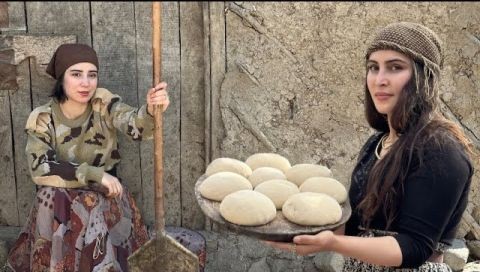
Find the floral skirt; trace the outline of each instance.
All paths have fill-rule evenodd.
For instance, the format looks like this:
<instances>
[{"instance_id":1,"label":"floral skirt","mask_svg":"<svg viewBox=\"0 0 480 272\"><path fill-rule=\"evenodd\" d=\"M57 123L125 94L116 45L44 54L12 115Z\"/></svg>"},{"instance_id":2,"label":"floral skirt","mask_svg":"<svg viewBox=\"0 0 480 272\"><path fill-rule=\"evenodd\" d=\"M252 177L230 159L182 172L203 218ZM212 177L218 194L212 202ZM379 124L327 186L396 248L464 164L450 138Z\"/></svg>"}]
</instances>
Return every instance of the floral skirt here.
<instances>
[{"instance_id":1,"label":"floral skirt","mask_svg":"<svg viewBox=\"0 0 480 272\"><path fill-rule=\"evenodd\" d=\"M149 240L150 236L132 196L125 187L123 196L115 198L106 198L102 193L90 190L57 188L51 187L40 187L36 195L36 199L26 223L10 252L7 261L7 267L14 271L106 271L128 271L127 258ZM190 230L188 238L196 241L182 241L184 245L192 245L197 253L205 253L205 240L197 233Z\"/></svg>"},{"instance_id":2,"label":"floral skirt","mask_svg":"<svg viewBox=\"0 0 480 272\"><path fill-rule=\"evenodd\" d=\"M378 266L369 264L352 258L346 258L343 270L343 272L452 272L451 268L445 263L438 263L426 262L421 266L417 268L413 269L408 269L406 268L402 269Z\"/></svg>"},{"instance_id":3,"label":"floral skirt","mask_svg":"<svg viewBox=\"0 0 480 272\"><path fill-rule=\"evenodd\" d=\"M343 272L452 272L451 268L447 264L443 263L426 262L419 267L414 269L406 268L401 269L399 268L386 267L377 265L373 265L350 257L346 257L344 265ZM383 231L371 230L365 232L359 236L366 237L376 237L390 234L394 234ZM444 248L444 245L439 246Z\"/></svg>"}]
</instances>

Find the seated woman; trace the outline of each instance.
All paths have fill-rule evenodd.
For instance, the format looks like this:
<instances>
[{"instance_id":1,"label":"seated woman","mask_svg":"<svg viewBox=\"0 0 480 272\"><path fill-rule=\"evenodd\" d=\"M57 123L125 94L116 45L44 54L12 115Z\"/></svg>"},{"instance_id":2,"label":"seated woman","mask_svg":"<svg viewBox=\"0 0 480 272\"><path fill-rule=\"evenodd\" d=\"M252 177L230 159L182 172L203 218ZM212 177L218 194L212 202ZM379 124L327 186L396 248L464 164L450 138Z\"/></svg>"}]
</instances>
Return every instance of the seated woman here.
<instances>
[{"instance_id":1,"label":"seated woman","mask_svg":"<svg viewBox=\"0 0 480 272\"><path fill-rule=\"evenodd\" d=\"M79 44L63 44L56 51L47 68L47 73L57 80L52 92L52 99L46 104L34 109L30 115L26 125L27 141L26 152L31 176L38 189L30 215L18 239L9 253L7 266L16 271L99 271L109 266L115 271L127 271L127 257L150 239L139 210L132 196L116 176L116 167L120 161L120 155L118 147L117 130L136 141L153 138L154 121L152 116L154 105L162 105L164 112L170 104L167 92L167 84L163 82L147 91L146 104L139 108L135 108L123 103L120 97L103 88L98 88L98 73L99 65L96 53L90 46Z\"/></svg>"},{"instance_id":2,"label":"seated woman","mask_svg":"<svg viewBox=\"0 0 480 272\"><path fill-rule=\"evenodd\" d=\"M366 69L365 108L367 121L377 132L368 139L359 154L357 164L352 174L349 198L352 208L352 215L343 229L335 232L324 231L314 235L301 235L294 238L293 244L268 242L275 247L296 252L303 255L323 251L335 251L347 257L343 271L405 271L452 271L443 261L442 251L450 245L467 204L473 169L470 157L472 153L471 145L459 126L444 118L438 111L438 92L440 72L443 62L442 46L436 34L425 26L414 23L402 22L388 25L379 31L369 45L366 54Z\"/></svg>"}]
</instances>

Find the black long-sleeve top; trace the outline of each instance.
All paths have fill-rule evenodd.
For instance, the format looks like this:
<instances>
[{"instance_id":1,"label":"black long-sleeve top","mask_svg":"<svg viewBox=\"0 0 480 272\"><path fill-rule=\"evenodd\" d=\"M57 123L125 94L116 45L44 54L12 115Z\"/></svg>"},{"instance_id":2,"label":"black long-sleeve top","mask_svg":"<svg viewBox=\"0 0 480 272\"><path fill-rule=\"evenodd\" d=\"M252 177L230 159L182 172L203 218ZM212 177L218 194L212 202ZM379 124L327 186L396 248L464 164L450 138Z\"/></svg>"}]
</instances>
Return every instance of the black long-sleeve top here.
<instances>
[{"instance_id":1,"label":"black long-sleeve top","mask_svg":"<svg viewBox=\"0 0 480 272\"><path fill-rule=\"evenodd\" d=\"M392 236L397 240L402 252L402 261L401 268L409 268L421 266L432 254L439 242L449 245L454 237L456 229L468 202L468 195L473 169L471 162L462 147L454 140L449 138L442 146L426 144L423 163L413 160L406 180L404 184L404 192L399 208L399 213L388 230L399 234ZM357 207L364 196L369 172L377 160L375 150L384 133L376 133L368 139L359 155L357 164L352 174L351 185L349 191L349 197L352 208L352 216L346 224L345 235L360 235L361 217ZM370 229L385 230L386 226L386 219L380 208L370 224Z\"/></svg>"}]
</instances>

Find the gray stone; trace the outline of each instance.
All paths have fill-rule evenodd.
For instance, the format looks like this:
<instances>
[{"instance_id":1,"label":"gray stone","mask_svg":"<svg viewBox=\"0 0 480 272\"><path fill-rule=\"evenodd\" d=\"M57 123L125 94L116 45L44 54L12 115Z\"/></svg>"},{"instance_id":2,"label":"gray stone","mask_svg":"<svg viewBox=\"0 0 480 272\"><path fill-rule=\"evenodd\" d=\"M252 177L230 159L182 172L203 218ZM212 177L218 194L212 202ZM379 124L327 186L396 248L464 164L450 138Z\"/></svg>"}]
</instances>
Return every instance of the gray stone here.
<instances>
[{"instance_id":1,"label":"gray stone","mask_svg":"<svg viewBox=\"0 0 480 272\"><path fill-rule=\"evenodd\" d=\"M480 259L480 241L476 240L467 240L466 243L468 248L470 252L470 255L475 259Z\"/></svg>"},{"instance_id":2,"label":"gray stone","mask_svg":"<svg viewBox=\"0 0 480 272\"><path fill-rule=\"evenodd\" d=\"M460 239L454 239L452 245L449 249L445 251L444 258L444 262L448 264L452 269L454 271L462 271L462 270L466 263L468 258L469 252L469 251L464 241Z\"/></svg>"},{"instance_id":3,"label":"gray stone","mask_svg":"<svg viewBox=\"0 0 480 272\"><path fill-rule=\"evenodd\" d=\"M473 208L472 215L474 219L475 219L477 223L480 223L480 206L477 206Z\"/></svg>"},{"instance_id":4,"label":"gray stone","mask_svg":"<svg viewBox=\"0 0 480 272\"><path fill-rule=\"evenodd\" d=\"M7 258L9 250L7 246L7 242L2 240L0 240L0 267L3 266L4 263L6 263Z\"/></svg>"},{"instance_id":5,"label":"gray stone","mask_svg":"<svg viewBox=\"0 0 480 272\"><path fill-rule=\"evenodd\" d=\"M258 261L252 264L248 271L249 272L270 272L270 269L266 261L266 258L263 258Z\"/></svg>"},{"instance_id":6,"label":"gray stone","mask_svg":"<svg viewBox=\"0 0 480 272\"><path fill-rule=\"evenodd\" d=\"M337 253L333 252L321 252L323 253L318 253L313 260L316 267L319 271L326 272L340 272L343 270L344 262L344 257L341 255Z\"/></svg>"},{"instance_id":7,"label":"gray stone","mask_svg":"<svg viewBox=\"0 0 480 272\"><path fill-rule=\"evenodd\" d=\"M261 242L260 240L223 230L219 232L209 231L199 231L206 238L207 244L207 255L206 272L228 271L229 272L252 272L256 271L277 272L317 272L318 270L315 266L313 260L314 256L307 256L303 257L284 251L273 248Z\"/></svg>"},{"instance_id":8,"label":"gray stone","mask_svg":"<svg viewBox=\"0 0 480 272\"><path fill-rule=\"evenodd\" d=\"M480 270L480 261L474 261L476 262L471 262L465 265L463 272L479 272Z\"/></svg>"}]
</instances>

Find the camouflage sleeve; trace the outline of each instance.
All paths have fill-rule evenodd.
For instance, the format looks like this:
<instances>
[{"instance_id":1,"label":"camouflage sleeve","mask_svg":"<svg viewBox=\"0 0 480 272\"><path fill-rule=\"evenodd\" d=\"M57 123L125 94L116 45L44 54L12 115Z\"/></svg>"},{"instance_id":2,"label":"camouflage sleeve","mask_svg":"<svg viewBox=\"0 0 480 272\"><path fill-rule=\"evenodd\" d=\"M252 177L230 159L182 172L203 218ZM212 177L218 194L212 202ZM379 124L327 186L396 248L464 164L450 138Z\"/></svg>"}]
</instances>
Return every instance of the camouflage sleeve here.
<instances>
[{"instance_id":1,"label":"camouflage sleeve","mask_svg":"<svg viewBox=\"0 0 480 272\"><path fill-rule=\"evenodd\" d=\"M27 123L26 131L27 135L26 153L31 176L34 182L39 185L68 188L76 188L85 186L91 181L100 183L104 172L103 167L95 167L84 163L80 165L65 161L57 161L56 157L56 153L53 147L55 143L50 134L51 129L50 114L46 113L39 113L32 112Z\"/></svg>"},{"instance_id":2,"label":"camouflage sleeve","mask_svg":"<svg viewBox=\"0 0 480 272\"><path fill-rule=\"evenodd\" d=\"M147 111L147 106L145 105L139 108L135 108L114 99L111 103L114 103L111 106L111 116L114 127L118 129L135 141L140 141L146 139L153 139L154 123L153 118Z\"/></svg>"}]
</instances>

